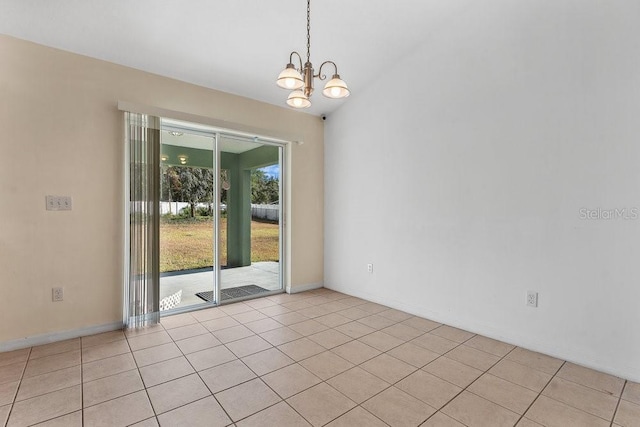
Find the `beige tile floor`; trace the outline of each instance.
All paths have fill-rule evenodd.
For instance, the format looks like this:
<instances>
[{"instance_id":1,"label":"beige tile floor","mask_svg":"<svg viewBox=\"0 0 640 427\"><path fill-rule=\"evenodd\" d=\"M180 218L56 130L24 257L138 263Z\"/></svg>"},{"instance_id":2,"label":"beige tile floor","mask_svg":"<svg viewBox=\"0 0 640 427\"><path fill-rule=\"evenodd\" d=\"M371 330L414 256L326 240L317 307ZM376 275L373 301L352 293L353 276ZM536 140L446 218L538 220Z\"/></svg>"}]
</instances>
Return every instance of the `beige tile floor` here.
<instances>
[{"instance_id":1,"label":"beige tile floor","mask_svg":"<svg viewBox=\"0 0 640 427\"><path fill-rule=\"evenodd\" d=\"M640 426L640 385L360 299L323 289L292 295L285 294L163 318L162 324L142 330L117 331L0 354L0 426L158 426L388 426L560 426Z\"/></svg>"}]
</instances>

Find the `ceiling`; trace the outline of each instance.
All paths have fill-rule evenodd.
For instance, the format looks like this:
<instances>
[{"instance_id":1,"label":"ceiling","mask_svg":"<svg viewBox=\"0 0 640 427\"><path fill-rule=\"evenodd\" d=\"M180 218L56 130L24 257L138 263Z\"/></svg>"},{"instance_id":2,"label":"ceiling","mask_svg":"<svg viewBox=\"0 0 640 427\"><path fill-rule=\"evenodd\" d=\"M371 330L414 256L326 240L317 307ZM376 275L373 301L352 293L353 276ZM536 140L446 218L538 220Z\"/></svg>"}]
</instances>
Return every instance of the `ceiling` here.
<instances>
[{"instance_id":1,"label":"ceiling","mask_svg":"<svg viewBox=\"0 0 640 427\"><path fill-rule=\"evenodd\" d=\"M215 149L213 136L220 130L204 125L163 118L162 123L161 144L167 145L213 151ZM220 151L229 153L240 154L263 146L258 135L251 139L247 136L229 134L228 132L224 134L220 134L219 145Z\"/></svg>"},{"instance_id":2,"label":"ceiling","mask_svg":"<svg viewBox=\"0 0 640 427\"><path fill-rule=\"evenodd\" d=\"M288 61L290 52L295 49L304 57L306 53L306 2L302 0L184 0L178 1L136 0L0 0L0 33L215 89L286 107L285 102L288 92L275 86L275 78ZM326 59L336 62L340 74L350 87L352 97L377 78L386 77L385 72L400 58L411 53L416 46L427 41L432 33L448 23L473 2L468 0L313 0L311 6L311 60L316 68ZM316 91L312 99L312 107L304 111L314 114L329 114L349 99L333 100L322 97L320 83L316 80ZM419 78L419 70L407 70L408 76L393 76L394 83L403 78Z\"/></svg>"}]
</instances>

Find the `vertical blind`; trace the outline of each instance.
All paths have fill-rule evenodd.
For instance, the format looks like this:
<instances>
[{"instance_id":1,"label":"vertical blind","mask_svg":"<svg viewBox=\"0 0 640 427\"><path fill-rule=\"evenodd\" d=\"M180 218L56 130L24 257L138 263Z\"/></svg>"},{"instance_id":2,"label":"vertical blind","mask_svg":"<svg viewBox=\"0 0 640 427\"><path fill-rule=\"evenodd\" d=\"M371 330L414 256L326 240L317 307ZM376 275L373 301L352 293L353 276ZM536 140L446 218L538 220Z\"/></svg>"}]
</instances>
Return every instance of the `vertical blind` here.
<instances>
[{"instance_id":1,"label":"vertical blind","mask_svg":"<svg viewBox=\"0 0 640 427\"><path fill-rule=\"evenodd\" d=\"M137 113L125 112L126 130L126 140L128 156L128 202L126 209L129 220L129 226L126 235L126 243L128 251L125 279L125 312L124 321L127 327L136 328L159 322L159 239L160 153L160 118Z\"/></svg>"}]
</instances>

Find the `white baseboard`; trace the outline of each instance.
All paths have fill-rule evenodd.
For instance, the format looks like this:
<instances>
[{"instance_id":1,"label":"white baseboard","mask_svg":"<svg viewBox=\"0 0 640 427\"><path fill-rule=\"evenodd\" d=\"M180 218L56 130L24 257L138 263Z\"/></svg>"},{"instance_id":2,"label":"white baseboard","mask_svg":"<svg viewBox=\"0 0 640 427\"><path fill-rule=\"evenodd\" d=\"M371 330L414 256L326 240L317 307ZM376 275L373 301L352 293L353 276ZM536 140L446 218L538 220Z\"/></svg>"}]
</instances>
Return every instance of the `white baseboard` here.
<instances>
[{"instance_id":1,"label":"white baseboard","mask_svg":"<svg viewBox=\"0 0 640 427\"><path fill-rule=\"evenodd\" d=\"M318 283L313 283L291 286L286 287L286 292L290 294L298 293L321 288L324 286L323 282L316 282Z\"/></svg>"},{"instance_id":2,"label":"white baseboard","mask_svg":"<svg viewBox=\"0 0 640 427\"><path fill-rule=\"evenodd\" d=\"M55 332L8 341L0 343L0 352L9 351L36 346L74 338L122 329L124 324L121 321L112 323L59 332Z\"/></svg>"}]
</instances>

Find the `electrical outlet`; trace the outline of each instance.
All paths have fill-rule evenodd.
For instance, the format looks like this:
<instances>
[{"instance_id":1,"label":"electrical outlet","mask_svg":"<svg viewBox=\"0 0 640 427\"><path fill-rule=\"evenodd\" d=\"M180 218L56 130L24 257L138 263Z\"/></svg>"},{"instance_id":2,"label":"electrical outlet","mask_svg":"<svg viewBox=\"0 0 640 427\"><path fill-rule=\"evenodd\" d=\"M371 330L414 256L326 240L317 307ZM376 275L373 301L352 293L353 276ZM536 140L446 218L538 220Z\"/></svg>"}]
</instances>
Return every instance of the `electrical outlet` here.
<instances>
[{"instance_id":1,"label":"electrical outlet","mask_svg":"<svg viewBox=\"0 0 640 427\"><path fill-rule=\"evenodd\" d=\"M527 291L527 297L526 302L527 306L533 307L537 307L538 305L538 293L534 291Z\"/></svg>"},{"instance_id":2,"label":"electrical outlet","mask_svg":"<svg viewBox=\"0 0 640 427\"><path fill-rule=\"evenodd\" d=\"M368 273L372 274L373 272L373 265L374 264L371 263L367 264L367 269Z\"/></svg>"},{"instance_id":3,"label":"electrical outlet","mask_svg":"<svg viewBox=\"0 0 640 427\"><path fill-rule=\"evenodd\" d=\"M64 196L60 197L61 206L61 210L71 210L72 208L72 200L70 196Z\"/></svg>"},{"instance_id":4,"label":"electrical outlet","mask_svg":"<svg viewBox=\"0 0 640 427\"><path fill-rule=\"evenodd\" d=\"M57 288L52 288L52 301L55 302L63 301L64 295L63 288L61 287L55 287Z\"/></svg>"}]
</instances>

